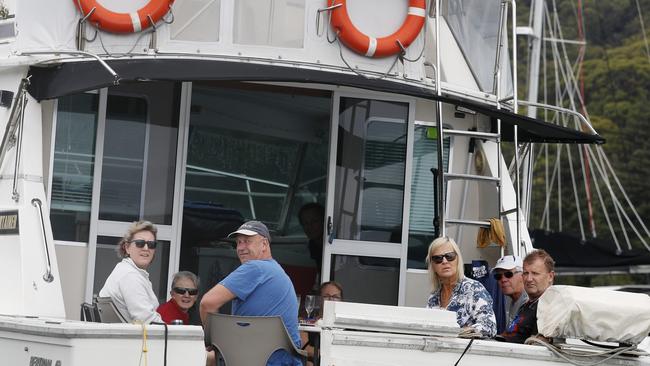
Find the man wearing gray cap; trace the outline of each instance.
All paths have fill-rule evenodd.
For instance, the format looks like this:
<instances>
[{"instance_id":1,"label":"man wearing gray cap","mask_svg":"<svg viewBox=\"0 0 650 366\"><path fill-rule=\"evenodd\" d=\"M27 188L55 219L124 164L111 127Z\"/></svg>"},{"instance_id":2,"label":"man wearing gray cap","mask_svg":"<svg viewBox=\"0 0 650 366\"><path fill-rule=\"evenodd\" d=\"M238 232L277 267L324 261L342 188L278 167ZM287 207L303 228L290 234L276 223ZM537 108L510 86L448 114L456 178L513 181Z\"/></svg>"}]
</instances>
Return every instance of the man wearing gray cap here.
<instances>
[{"instance_id":1,"label":"man wearing gray cap","mask_svg":"<svg viewBox=\"0 0 650 366\"><path fill-rule=\"evenodd\" d=\"M513 255L508 255L500 258L497 262L493 270L493 275L500 287L502 292L506 297L505 305L506 311L506 327L510 325L517 313L520 307L528 300L528 296L524 289L524 283L522 273L523 262L520 257Z\"/></svg>"},{"instance_id":2,"label":"man wearing gray cap","mask_svg":"<svg viewBox=\"0 0 650 366\"><path fill-rule=\"evenodd\" d=\"M301 343L298 328L298 307L294 288L292 282L279 264L272 258L270 245L271 239L268 229L264 224L258 221L249 221L240 226L238 230L228 235L229 238L235 237L237 254L242 264L203 296L200 305L200 313L203 324L207 324L207 313L218 311L221 306L232 300L232 311L233 315L252 316L281 316L285 326L295 345L299 348ZM278 350L269 359L267 365L302 365L300 360L293 357L284 350Z\"/></svg>"}]
</instances>

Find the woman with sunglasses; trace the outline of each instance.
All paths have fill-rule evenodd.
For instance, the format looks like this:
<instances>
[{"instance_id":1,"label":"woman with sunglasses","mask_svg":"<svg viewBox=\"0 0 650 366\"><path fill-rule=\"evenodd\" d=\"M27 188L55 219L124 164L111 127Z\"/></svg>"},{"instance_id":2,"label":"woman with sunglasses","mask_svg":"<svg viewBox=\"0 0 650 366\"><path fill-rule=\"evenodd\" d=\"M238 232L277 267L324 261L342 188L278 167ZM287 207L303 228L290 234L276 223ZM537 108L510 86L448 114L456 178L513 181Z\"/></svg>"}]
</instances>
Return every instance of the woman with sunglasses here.
<instances>
[{"instance_id":1,"label":"woman with sunglasses","mask_svg":"<svg viewBox=\"0 0 650 366\"><path fill-rule=\"evenodd\" d=\"M190 320L189 311L196 302L198 293L199 279L194 273L187 271L180 271L174 275L172 282L172 290L170 291L171 299L158 307L157 311L161 316L165 323L170 324L179 320L186 325L190 324Z\"/></svg>"},{"instance_id":2,"label":"woman with sunglasses","mask_svg":"<svg viewBox=\"0 0 650 366\"><path fill-rule=\"evenodd\" d=\"M492 298L481 283L464 276L464 265L459 248L453 239L444 237L436 239L430 244L426 260L432 284L432 292L428 300L427 308L440 308L456 312L457 323L463 329L462 333L469 335L476 335L486 338L492 338L497 332L496 320L492 305Z\"/></svg>"},{"instance_id":3,"label":"woman with sunglasses","mask_svg":"<svg viewBox=\"0 0 650 366\"><path fill-rule=\"evenodd\" d=\"M150 221L138 221L130 225L117 247L117 255L122 259L114 268L99 293L100 297L110 297L121 314L130 322L136 321L145 323L162 322L161 316L155 311L159 304L158 299L153 289L147 270L154 258L157 245L156 239L157 229Z\"/></svg>"}]
</instances>

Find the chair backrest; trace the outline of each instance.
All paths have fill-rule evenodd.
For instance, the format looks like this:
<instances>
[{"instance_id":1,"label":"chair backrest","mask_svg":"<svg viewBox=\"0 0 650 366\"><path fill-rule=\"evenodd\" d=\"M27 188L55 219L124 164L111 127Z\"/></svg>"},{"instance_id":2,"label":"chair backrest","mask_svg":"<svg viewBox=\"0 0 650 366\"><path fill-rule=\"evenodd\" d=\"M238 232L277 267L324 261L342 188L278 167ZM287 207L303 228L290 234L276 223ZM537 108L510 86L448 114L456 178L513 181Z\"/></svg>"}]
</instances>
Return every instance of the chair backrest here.
<instances>
[{"instance_id":1,"label":"chair backrest","mask_svg":"<svg viewBox=\"0 0 650 366\"><path fill-rule=\"evenodd\" d=\"M99 322L98 315L99 313L97 307L95 303L90 304L85 302L81 304L81 310L80 319L81 321L92 322Z\"/></svg>"},{"instance_id":2,"label":"chair backrest","mask_svg":"<svg viewBox=\"0 0 650 366\"><path fill-rule=\"evenodd\" d=\"M127 323L126 319L119 311L115 305L110 297L96 297L94 300L94 304L97 308L97 312L98 318L95 320L102 323Z\"/></svg>"},{"instance_id":3,"label":"chair backrest","mask_svg":"<svg viewBox=\"0 0 650 366\"><path fill-rule=\"evenodd\" d=\"M307 353L296 348L289 335L280 316L263 317L247 316L237 316L214 313L210 313L208 330L206 334L209 343L216 347L223 358L227 366L238 366L265 365L273 352L280 349L284 349L290 354L298 357L305 358Z\"/></svg>"}]
</instances>

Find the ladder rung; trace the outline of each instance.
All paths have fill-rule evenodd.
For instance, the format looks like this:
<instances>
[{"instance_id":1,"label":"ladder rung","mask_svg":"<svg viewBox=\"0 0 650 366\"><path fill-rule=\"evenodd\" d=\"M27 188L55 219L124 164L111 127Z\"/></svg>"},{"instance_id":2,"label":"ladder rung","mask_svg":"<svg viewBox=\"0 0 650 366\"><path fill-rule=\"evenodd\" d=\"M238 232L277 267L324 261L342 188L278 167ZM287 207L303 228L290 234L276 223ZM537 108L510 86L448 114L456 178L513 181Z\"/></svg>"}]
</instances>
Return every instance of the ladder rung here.
<instances>
[{"instance_id":1,"label":"ladder rung","mask_svg":"<svg viewBox=\"0 0 650 366\"><path fill-rule=\"evenodd\" d=\"M488 139L499 140L500 135L496 133L481 132L473 131L456 130L448 129L443 129L443 134L449 135L462 136L480 138L484 139Z\"/></svg>"},{"instance_id":2,"label":"ladder rung","mask_svg":"<svg viewBox=\"0 0 650 366\"><path fill-rule=\"evenodd\" d=\"M486 227L488 228L492 226L491 225L489 221L475 220L453 219L447 219L446 218L445 223L449 224L468 225Z\"/></svg>"},{"instance_id":3,"label":"ladder rung","mask_svg":"<svg viewBox=\"0 0 650 366\"><path fill-rule=\"evenodd\" d=\"M517 210L517 208L513 208L505 211L503 211L499 214L502 216L506 216L512 213L515 213Z\"/></svg>"},{"instance_id":4,"label":"ladder rung","mask_svg":"<svg viewBox=\"0 0 650 366\"><path fill-rule=\"evenodd\" d=\"M477 175L465 174L450 173L446 173L445 172L444 177L448 179L456 179L475 180L484 181L499 182L501 178L495 177Z\"/></svg>"}]
</instances>

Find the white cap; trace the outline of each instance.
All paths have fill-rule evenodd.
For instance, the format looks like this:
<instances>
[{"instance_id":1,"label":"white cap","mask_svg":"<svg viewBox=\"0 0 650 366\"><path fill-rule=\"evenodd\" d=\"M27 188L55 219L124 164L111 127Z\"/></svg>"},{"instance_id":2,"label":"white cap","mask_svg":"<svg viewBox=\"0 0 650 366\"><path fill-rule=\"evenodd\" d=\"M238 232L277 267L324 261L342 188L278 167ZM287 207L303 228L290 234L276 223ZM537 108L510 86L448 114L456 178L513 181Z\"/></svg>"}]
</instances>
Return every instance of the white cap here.
<instances>
[{"instance_id":1,"label":"white cap","mask_svg":"<svg viewBox=\"0 0 650 366\"><path fill-rule=\"evenodd\" d=\"M518 256L512 255L507 255L500 258L497 262L493 270L497 269L501 269L510 270L517 268L521 269L523 267L523 263L522 259Z\"/></svg>"}]
</instances>

